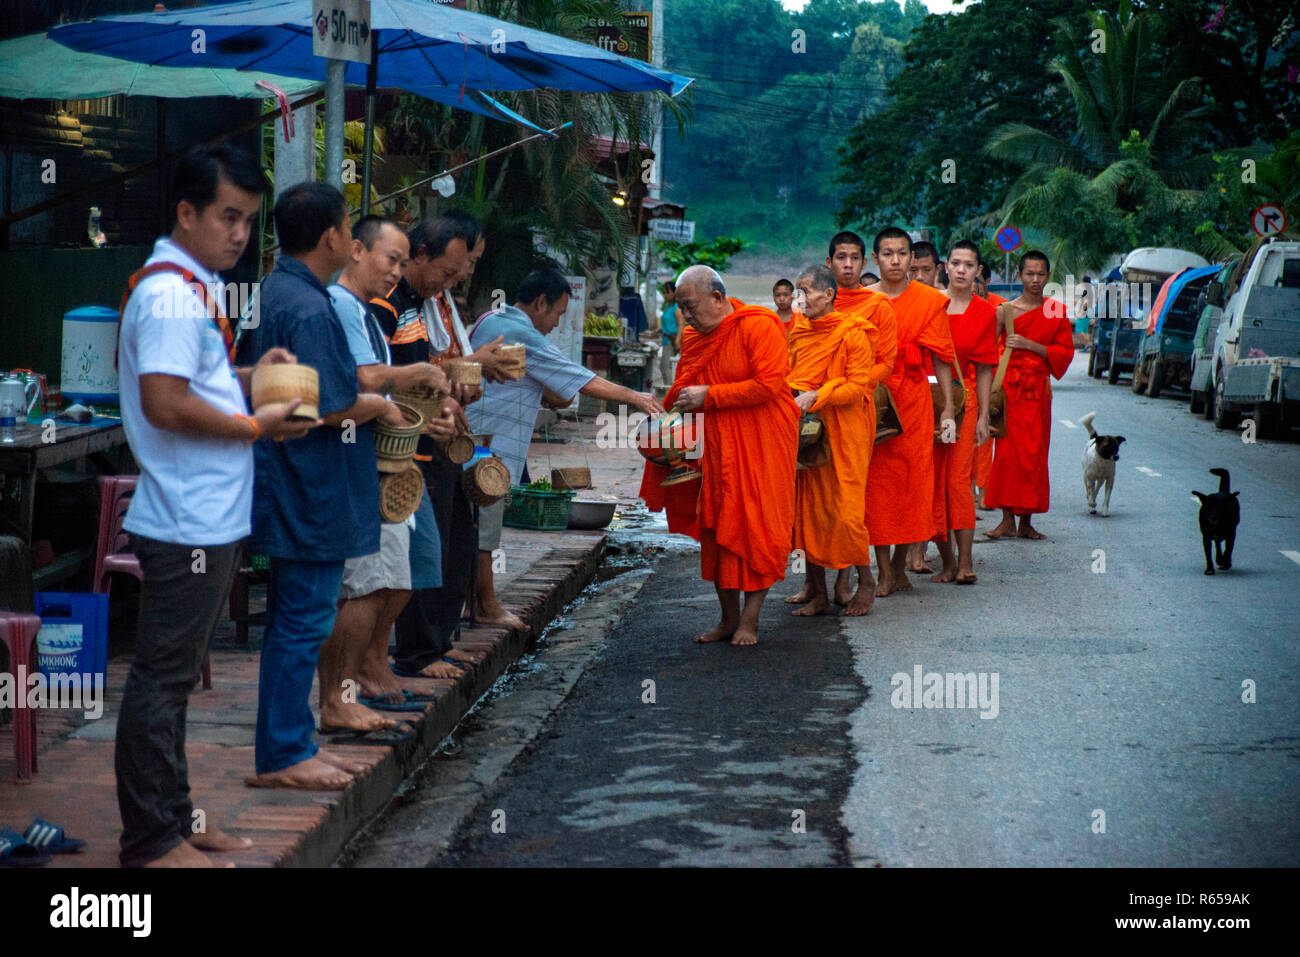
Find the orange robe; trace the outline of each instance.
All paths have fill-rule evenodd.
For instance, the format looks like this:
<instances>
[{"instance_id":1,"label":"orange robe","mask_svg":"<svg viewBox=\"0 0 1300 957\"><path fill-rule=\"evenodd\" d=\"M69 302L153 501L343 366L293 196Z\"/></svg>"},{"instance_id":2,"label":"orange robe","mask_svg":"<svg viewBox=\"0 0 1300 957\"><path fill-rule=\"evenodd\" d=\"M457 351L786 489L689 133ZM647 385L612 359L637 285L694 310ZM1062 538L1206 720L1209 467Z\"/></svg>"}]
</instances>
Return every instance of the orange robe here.
<instances>
[{"instance_id":1,"label":"orange robe","mask_svg":"<svg viewBox=\"0 0 1300 957\"><path fill-rule=\"evenodd\" d=\"M996 440L991 439L975 449L974 482L981 489L987 489L993 463ZM986 298L996 313L996 307L1007 301L998 294L990 292ZM1000 359L1002 338L998 337L998 359ZM995 318L995 336L998 335Z\"/></svg>"},{"instance_id":2,"label":"orange robe","mask_svg":"<svg viewBox=\"0 0 1300 957\"><path fill-rule=\"evenodd\" d=\"M730 299L734 311L707 335L685 327L675 379L663 403L670 408L684 386L708 385L705 403L695 420L703 429L703 453L693 464L701 469L702 479L664 488L659 483L668 475L665 468L647 462L640 493L650 511L666 510L670 531L691 535L701 542L702 577L723 589L762 590L783 579L789 558L795 505L794 461L797 451L798 408L789 392L787 343L779 321L771 310Z\"/></svg>"},{"instance_id":3,"label":"orange robe","mask_svg":"<svg viewBox=\"0 0 1300 957\"><path fill-rule=\"evenodd\" d=\"M1005 380L1007 435L999 440L985 500L989 506L1010 509L1019 516L1049 511L1048 452L1051 428L1051 399L1049 375L1059 379L1064 375L1074 355L1072 328L1063 304L1047 298L1043 305L1020 315L1014 321L1014 332L1047 347L1045 359L1024 348L1012 350Z\"/></svg>"},{"instance_id":4,"label":"orange robe","mask_svg":"<svg viewBox=\"0 0 1300 957\"><path fill-rule=\"evenodd\" d=\"M778 313L778 319L787 338L787 341L794 327L802 315L798 310L793 310L790 321L781 320Z\"/></svg>"},{"instance_id":5,"label":"orange robe","mask_svg":"<svg viewBox=\"0 0 1300 957\"><path fill-rule=\"evenodd\" d=\"M872 443L865 440L869 415L870 377L873 359L866 323L854 316L834 311L814 321L800 315L790 336L790 387L796 391L817 390L817 398L811 410L823 420L831 460L823 466L797 471L794 542L811 564L831 569L870 565L870 541L864 519L865 488Z\"/></svg>"},{"instance_id":6,"label":"orange robe","mask_svg":"<svg viewBox=\"0 0 1300 957\"><path fill-rule=\"evenodd\" d=\"M973 297L965 312L948 315L957 363L960 368L965 395L964 412L956 443L948 444L936 440L934 447L934 516L937 540L944 540L949 529L974 529L975 511L972 484L975 448L975 432L979 411L976 390L976 364L995 365L998 359L994 308L978 297ZM959 387L954 379L954 389Z\"/></svg>"},{"instance_id":7,"label":"orange robe","mask_svg":"<svg viewBox=\"0 0 1300 957\"><path fill-rule=\"evenodd\" d=\"M902 544L928 540L934 535L933 494L934 471L933 458L933 403L924 363L925 351L950 364L954 359L952 339L947 314L947 297L937 290L913 280L899 297L890 299L897 322L897 353L893 371L885 381L892 395L904 431L873 452L866 490L866 521L873 546Z\"/></svg>"}]
</instances>

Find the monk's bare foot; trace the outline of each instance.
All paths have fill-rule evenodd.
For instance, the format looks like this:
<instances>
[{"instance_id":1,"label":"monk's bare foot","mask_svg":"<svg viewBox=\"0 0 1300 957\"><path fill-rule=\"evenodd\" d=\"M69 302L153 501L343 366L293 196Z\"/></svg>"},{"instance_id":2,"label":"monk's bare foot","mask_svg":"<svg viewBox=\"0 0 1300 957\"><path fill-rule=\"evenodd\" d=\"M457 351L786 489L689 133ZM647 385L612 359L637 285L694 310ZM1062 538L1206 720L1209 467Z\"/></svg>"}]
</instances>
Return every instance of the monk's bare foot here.
<instances>
[{"instance_id":1,"label":"monk's bare foot","mask_svg":"<svg viewBox=\"0 0 1300 957\"><path fill-rule=\"evenodd\" d=\"M233 852L246 850L253 847L253 841L246 837L238 837L230 835L218 828L210 828L203 832L191 834L187 839L190 845L201 850L215 852Z\"/></svg>"},{"instance_id":2,"label":"monk's bare foot","mask_svg":"<svg viewBox=\"0 0 1300 957\"><path fill-rule=\"evenodd\" d=\"M1026 521L1022 522L1016 537L1033 540L1045 540L1046 536L1035 529Z\"/></svg>"},{"instance_id":3,"label":"monk's bare foot","mask_svg":"<svg viewBox=\"0 0 1300 957\"><path fill-rule=\"evenodd\" d=\"M737 627L731 625L726 622L722 622L712 630L698 636L693 640L697 643L709 643L727 640L737 633Z\"/></svg>"},{"instance_id":4,"label":"monk's bare foot","mask_svg":"<svg viewBox=\"0 0 1300 957\"><path fill-rule=\"evenodd\" d=\"M909 546L906 566L907 570L915 574L929 573L935 571L926 561L926 543Z\"/></svg>"},{"instance_id":5,"label":"monk's bare foot","mask_svg":"<svg viewBox=\"0 0 1300 957\"><path fill-rule=\"evenodd\" d=\"M893 578L892 573L882 568L878 579L874 589L874 598L882 598L887 596L892 592Z\"/></svg>"},{"instance_id":6,"label":"monk's bare foot","mask_svg":"<svg viewBox=\"0 0 1300 957\"><path fill-rule=\"evenodd\" d=\"M832 601L837 605L845 605L849 601L851 593L851 568L844 568L837 573L832 593Z\"/></svg>"},{"instance_id":7,"label":"monk's bare foot","mask_svg":"<svg viewBox=\"0 0 1300 957\"><path fill-rule=\"evenodd\" d=\"M937 573L931 576L930 581L940 583L954 582L956 574L956 566L945 566Z\"/></svg>"},{"instance_id":8,"label":"monk's bare foot","mask_svg":"<svg viewBox=\"0 0 1300 957\"><path fill-rule=\"evenodd\" d=\"M745 646L757 644L758 637L755 631L742 627L738 627L735 632L730 643L736 646ZM796 615L801 612L795 612Z\"/></svg>"},{"instance_id":9,"label":"monk's bare foot","mask_svg":"<svg viewBox=\"0 0 1300 957\"><path fill-rule=\"evenodd\" d=\"M281 788L311 790L345 790L353 779L350 774L323 761L314 757L274 772L258 774L245 779L248 786L264 788Z\"/></svg>"},{"instance_id":10,"label":"monk's bare foot","mask_svg":"<svg viewBox=\"0 0 1300 957\"><path fill-rule=\"evenodd\" d=\"M187 841L182 841L165 854L145 864L145 868L231 868L235 866L233 862L227 862L215 861L194 847Z\"/></svg>"},{"instance_id":11,"label":"monk's bare foot","mask_svg":"<svg viewBox=\"0 0 1300 957\"><path fill-rule=\"evenodd\" d=\"M799 605L804 604L812 600L812 594L807 585L798 592L793 595L789 596L784 599L784 603Z\"/></svg>"},{"instance_id":12,"label":"monk's bare foot","mask_svg":"<svg viewBox=\"0 0 1300 957\"><path fill-rule=\"evenodd\" d=\"M1003 520L994 529L986 531L983 534L989 538L994 539L998 539L1002 537L1013 536L1016 534L1014 523Z\"/></svg>"},{"instance_id":13,"label":"monk's bare foot","mask_svg":"<svg viewBox=\"0 0 1300 957\"><path fill-rule=\"evenodd\" d=\"M358 703L343 704L329 702L322 705L320 717L320 727L323 732L340 731L361 731L366 732L392 729L398 727L398 722L366 707Z\"/></svg>"},{"instance_id":14,"label":"monk's bare foot","mask_svg":"<svg viewBox=\"0 0 1300 957\"><path fill-rule=\"evenodd\" d=\"M452 648L445 653L444 657L450 658L456 661L460 661L469 664L475 664L476 660L475 656L469 652L460 649Z\"/></svg>"},{"instance_id":15,"label":"monk's bare foot","mask_svg":"<svg viewBox=\"0 0 1300 957\"><path fill-rule=\"evenodd\" d=\"M977 576L969 566L963 566L958 568L954 579L957 584L974 584L977 580Z\"/></svg>"},{"instance_id":16,"label":"monk's bare foot","mask_svg":"<svg viewBox=\"0 0 1300 957\"><path fill-rule=\"evenodd\" d=\"M819 596L811 598L805 606L792 611L792 616L809 617L821 614L827 611L830 606L827 596L823 594ZM734 642L732 643L744 644L749 642Z\"/></svg>"},{"instance_id":17,"label":"monk's bare foot","mask_svg":"<svg viewBox=\"0 0 1300 957\"><path fill-rule=\"evenodd\" d=\"M498 602L494 600L493 602L480 601L476 617L476 624L481 627L502 627L513 630L524 630L526 626L522 619L507 610Z\"/></svg>"},{"instance_id":18,"label":"monk's bare foot","mask_svg":"<svg viewBox=\"0 0 1300 957\"><path fill-rule=\"evenodd\" d=\"M316 758L329 765L352 775L363 774L369 770L369 766L360 761L351 759L323 748L317 750Z\"/></svg>"},{"instance_id":19,"label":"monk's bare foot","mask_svg":"<svg viewBox=\"0 0 1300 957\"><path fill-rule=\"evenodd\" d=\"M869 584L864 582L853 595L849 601L845 603L844 616L862 616L869 613L873 605L875 596Z\"/></svg>"},{"instance_id":20,"label":"monk's bare foot","mask_svg":"<svg viewBox=\"0 0 1300 957\"><path fill-rule=\"evenodd\" d=\"M899 572L895 572L891 585L890 594L913 590L913 586L910 580L905 573Z\"/></svg>"}]
</instances>

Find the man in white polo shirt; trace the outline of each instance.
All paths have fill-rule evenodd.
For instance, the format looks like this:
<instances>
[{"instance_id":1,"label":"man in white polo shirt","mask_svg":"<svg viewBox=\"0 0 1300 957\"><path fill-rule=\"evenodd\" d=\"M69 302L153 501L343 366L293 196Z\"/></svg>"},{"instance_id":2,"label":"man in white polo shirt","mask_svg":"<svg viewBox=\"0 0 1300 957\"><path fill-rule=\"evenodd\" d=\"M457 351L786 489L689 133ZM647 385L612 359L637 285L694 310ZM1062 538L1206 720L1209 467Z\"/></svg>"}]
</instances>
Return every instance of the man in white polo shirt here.
<instances>
[{"instance_id":1,"label":"man in white polo shirt","mask_svg":"<svg viewBox=\"0 0 1300 957\"><path fill-rule=\"evenodd\" d=\"M470 406L467 413L473 432L493 435L491 448L505 463L515 484L520 480L545 387L551 390L567 405L579 392L596 398L629 404L649 415L664 411L654 397L607 381L568 358L546 337L558 324L567 307L572 290L563 275L552 266L533 269L520 283L514 304L482 315L469 336L474 348L503 336L506 343L525 346L525 375L522 379L486 383L481 401ZM523 622L504 608L495 596L491 553L500 545L504 501L480 510L476 589L479 624L523 628Z\"/></svg>"},{"instance_id":2,"label":"man in white polo shirt","mask_svg":"<svg viewBox=\"0 0 1300 957\"><path fill-rule=\"evenodd\" d=\"M300 437L318 422L289 419L299 402L268 406L249 416L245 397L252 369L235 369L230 362L232 328L222 310L219 272L236 266L256 222L265 185L264 172L246 153L224 144L191 149L177 164L171 193L175 223L170 236L159 239L145 267L131 277L121 316L118 357L122 415L128 442L142 472L124 522L143 572L137 642L118 721L115 757L118 796L123 822L120 856L123 866L214 866L204 851L236 851L252 845L210 826L196 828L190 799L184 743L187 698L196 683L233 574L241 540L250 533L253 469L252 444L259 438L281 440ZM295 361L284 349L263 356L261 363Z\"/></svg>"}]
</instances>

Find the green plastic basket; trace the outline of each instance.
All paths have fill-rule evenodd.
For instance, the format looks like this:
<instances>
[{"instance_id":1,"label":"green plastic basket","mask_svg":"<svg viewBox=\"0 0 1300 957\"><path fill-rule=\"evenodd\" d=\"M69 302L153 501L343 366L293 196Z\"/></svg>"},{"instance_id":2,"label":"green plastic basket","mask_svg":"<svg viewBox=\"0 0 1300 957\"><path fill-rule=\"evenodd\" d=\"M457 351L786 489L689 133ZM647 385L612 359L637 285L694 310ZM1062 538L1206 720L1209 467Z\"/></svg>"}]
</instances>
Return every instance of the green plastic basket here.
<instances>
[{"instance_id":1,"label":"green plastic basket","mask_svg":"<svg viewBox=\"0 0 1300 957\"><path fill-rule=\"evenodd\" d=\"M541 530L565 530L568 525L572 499L577 493L573 491L547 491L530 489L523 486L513 486L504 500L505 504L503 525L514 528Z\"/></svg>"}]
</instances>

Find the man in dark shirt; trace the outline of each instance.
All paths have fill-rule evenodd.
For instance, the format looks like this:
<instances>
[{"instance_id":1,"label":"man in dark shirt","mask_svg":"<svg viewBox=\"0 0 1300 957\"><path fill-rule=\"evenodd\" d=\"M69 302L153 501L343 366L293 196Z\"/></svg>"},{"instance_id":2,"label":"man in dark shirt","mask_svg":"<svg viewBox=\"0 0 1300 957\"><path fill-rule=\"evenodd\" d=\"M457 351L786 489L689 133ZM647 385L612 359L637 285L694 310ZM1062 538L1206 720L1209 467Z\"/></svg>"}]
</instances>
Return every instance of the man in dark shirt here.
<instances>
[{"instance_id":1,"label":"man in dark shirt","mask_svg":"<svg viewBox=\"0 0 1300 957\"><path fill-rule=\"evenodd\" d=\"M378 481L370 421L377 419L396 425L404 421L397 407L380 395L357 392L356 367L324 284L347 260L352 242L343 194L323 183L302 183L283 192L273 212L283 255L260 289L260 321L240 343L240 356L249 363L271 348L284 346L319 374L319 411L325 426L292 443L256 444L251 548L271 558L266 627L260 665L259 696L253 786L333 790L345 789L359 765L315 748L309 696L320 648L332 630L345 560L375 552L379 547Z\"/></svg>"}]
</instances>

